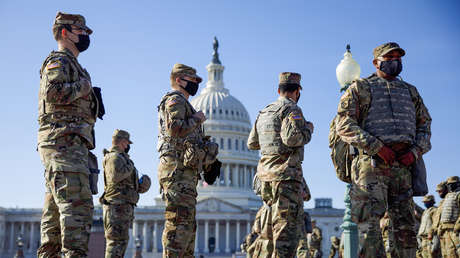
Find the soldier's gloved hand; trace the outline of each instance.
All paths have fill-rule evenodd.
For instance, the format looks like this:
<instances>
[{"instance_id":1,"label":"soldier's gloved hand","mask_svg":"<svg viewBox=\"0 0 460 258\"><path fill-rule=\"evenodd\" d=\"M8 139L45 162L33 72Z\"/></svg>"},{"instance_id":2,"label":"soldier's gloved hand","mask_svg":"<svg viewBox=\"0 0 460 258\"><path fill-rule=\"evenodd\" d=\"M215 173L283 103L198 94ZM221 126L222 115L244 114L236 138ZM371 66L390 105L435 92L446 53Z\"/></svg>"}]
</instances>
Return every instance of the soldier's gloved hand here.
<instances>
[{"instance_id":1,"label":"soldier's gloved hand","mask_svg":"<svg viewBox=\"0 0 460 258\"><path fill-rule=\"evenodd\" d=\"M201 111L198 112L194 114L193 113L193 117L194 117L200 120L201 124L202 123L206 120L206 118L203 112Z\"/></svg>"},{"instance_id":2,"label":"soldier's gloved hand","mask_svg":"<svg viewBox=\"0 0 460 258\"><path fill-rule=\"evenodd\" d=\"M384 160L386 164L391 165L394 163L395 159L395 155L394 151L390 148L386 146L383 146L379 151L377 154L378 156Z\"/></svg>"},{"instance_id":3,"label":"soldier's gloved hand","mask_svg":"<svg viewBox=\"0 0 460 258\"><path fill-rule=\"evenodd\" d=\"M410 151L406 153L399 157L398 156L398 161L405 166L409 166L413 164L416 160L416 159L412 151Z\"/></svg>"}]
</instances>

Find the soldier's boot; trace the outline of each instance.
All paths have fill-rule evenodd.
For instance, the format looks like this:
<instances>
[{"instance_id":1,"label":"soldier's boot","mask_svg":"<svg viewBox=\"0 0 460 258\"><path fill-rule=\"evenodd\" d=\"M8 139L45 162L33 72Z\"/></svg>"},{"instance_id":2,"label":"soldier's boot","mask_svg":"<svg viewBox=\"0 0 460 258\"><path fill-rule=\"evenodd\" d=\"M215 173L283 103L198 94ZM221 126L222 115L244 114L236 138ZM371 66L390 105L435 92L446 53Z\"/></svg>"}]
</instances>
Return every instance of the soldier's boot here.
<instances>
[{"instance_id":1,"label":"soldier's boot","mask_svg":"<svg viewBox=\"0 0 460 258\"><path fill-rule=\"evenodd\" d=\"M45 195L45 200L41 222L41 244L37 251L37 258L56 258L61 257L61 232L60 227L58 207L54 201L52 194L47 192Z\"/></svg>"}]
</instances>

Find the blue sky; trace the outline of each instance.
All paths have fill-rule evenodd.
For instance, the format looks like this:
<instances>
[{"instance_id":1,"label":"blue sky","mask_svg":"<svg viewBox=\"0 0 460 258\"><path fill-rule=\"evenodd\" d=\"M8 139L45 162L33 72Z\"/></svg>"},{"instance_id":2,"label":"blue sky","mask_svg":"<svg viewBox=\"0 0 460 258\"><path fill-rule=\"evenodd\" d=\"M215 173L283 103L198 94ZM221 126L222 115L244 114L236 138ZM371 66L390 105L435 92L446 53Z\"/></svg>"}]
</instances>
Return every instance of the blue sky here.
<instances>
[{"instance_id":1,"label":"blue sky","mask_svg":"<svg viewBox=\"0 0 460 258\"><path fill-rule=\"evenodd\" d=\"M130 153L139 171L152 176L153 186L149 193L142 195L139 205L152 205L154 197L158 194L156 141L157 137L157 106L161 97L169 88L169 74L173 64L179 62L194 66L203 78L207 77L205 66L211 61L213 36L217 36L220 42L220 59L225 67L224 78L226 86L246 107L253 121L258 111L277 97L276 91L278 74L284 71L294 71L302 74L303 92L299 103L306 117L315 124L315 133L305 152L304 175L310 187L313 197L333 197L335 207L343 207L344 184L337 179L330 160L327 139L330 121L335 114L340 94L334 70L342 58L346 44L350 43L354 59L361 65L362 76L368 76L374 69L371 63L373 48L384 42L396 41L406 50L401 77L417 87L433 118L432 151L425 156L430 192L434 193L435 185L449 176L460 174L456 165L458 159L460 94L458 90L460 25L460 3L455 1L238 1L19 1L2 0L0 4L0 83L2 100L0 133L3 137L0 153L2 164L2 177L0 181L0 207L42 207L44 192L43 167L36 152L37 118L37 105L39 82L39 70L44 59L56 46L50 29L57 11L83 14L93 31L90 48L79 56L79 61L91 73L93 84L102 88L107 113L103 121L98 121L96 127L97 147L95 151L101 161L103 148L110 147L111 136L115 128L127 129L132 135L133 143ZM311 207L314 202L307 202L306 206ZM102 177L99 186L102 193Z\"/></svg>"}]
</instances>

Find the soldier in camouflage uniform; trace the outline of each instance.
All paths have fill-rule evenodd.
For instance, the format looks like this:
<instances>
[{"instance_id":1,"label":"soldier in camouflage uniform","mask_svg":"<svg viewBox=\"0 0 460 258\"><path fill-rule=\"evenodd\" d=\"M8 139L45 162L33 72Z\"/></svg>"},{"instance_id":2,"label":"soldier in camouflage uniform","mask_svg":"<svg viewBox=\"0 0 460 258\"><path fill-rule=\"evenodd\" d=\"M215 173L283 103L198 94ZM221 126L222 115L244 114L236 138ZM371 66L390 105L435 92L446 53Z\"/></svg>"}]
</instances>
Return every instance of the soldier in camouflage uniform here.
<instances>
[{"instance_id":1,"label":"soldier in camouflage uniform","mask_svg":"<svg viewBox=\"0 0 460 258\"><path fill-rule=\"evenodd\" d=\"M321 246L322 238L322 230L318 227L316 225L316 220L312 220L312 233L310 234L309 245L310 257L315 258L321 258L322 256Z\"/></svg>"},{"instance_id":2,"label":"soldier in camouflage uniform","mask_svg":"<svg viewBox=\"0 0 460 258\"><path fill-rule=\"evenodd\" d=\"M162 197L166 204L165 217L165 227L162 238L164 257L193 257L195 243L196 221L195 222L197 192L196 188L202 166L213 163L217 154L217 144L205 140L202 124L206 119L203 112L195 110L188 100L189 96L194 96L198 89L198 85L202 80L196 73L194 68L181 64L174 64L170 77L172 90L163 97L158 108L159 114L159 129L158 150L160 158L160 163L158 169L158 176ZM212 154L210 149L216 150Z\"/></svg>"},{"instance_id":3,"label":"soldier in camouflage uniform","mask_svg":"<svg viewBox=\"0 0 460 258\"><path fill-rule=\"evenodd\" d=\"M337 252L338 255L338 258L342 258L340 251L340 239L338 237L334 236L332 236L331 239L331 246L330 251L329 258L334 258Z\"/></svg>"},{"instance_id":4,"label":"soldier in camouflage uniform","mask_svg":"<svg viewBox=\"0 0 460 258\"><path fill-rule=\"evenodd\" d=\"M418 246L417 257L430 258L437 256L432 256L432 249L433 245L431 239L428 238L430 232L433 224L433 215L436 211L435 200L433 195L426 195L423 199L424 204L427 209L423 213L421 220L420 226L418 231L417 238L419 244Z\"/></svg>"},{"instance_id":5,"label":"soldier in camouflage uniform","mask_svg":"<svg viewBox=\"0 0 460 258\"><path fill-rule=\"evenodd\" d=\"M460 258L460 188L460 178L457 176L453 176L448 178L447 182L446 182L449 193L446 196L442 208L440 216L440 222L437 231L438 236L440 237L442 253L443 257L456 258Z\"/></svg>"},{"instance_id":6,"label":"soldier in camouflage uniform","mask_svg":"<svg viewBox=\"0 0 460 258\"><path fill-rule=\"evenodd\" d=\"M441 249L442 243L440 243L440 240L438 235L437 234L437 230L439 226L443 204L446 196L448 192L447 186L445 180L437 185L436 190L438 193L441 200L439 205L434 212L432 218L433 223L428 235L428 239L432 241L433 245L432 254L433 257L440 257L442 256Z\"/></svg>"},{"instance_id":7,"label":"soldier in camouflage uniform","mask_svg":"<svg viewBox=\"0 0 460 258\"><path fill-rule=\"evenodd\" d=\"M299 237L299 240L297 250L296 252L297 258L309 258L310 256L307 236L308 232L307 232L305 224L306 220L307 213L305 211L304 214L304 219L302 220L302 224L301 233Z\"/></svg>"},{"instance_id":8,"label":"soldier in camouflage uniform","mask_svg":"<svg viewBox=\"0 0 460 258\"><path fill-rule=\"evenodd\" d=\"M374 49L374 58L373 63L376 68L376 72L367 78L354 81L342 96L338 108L338 115L336 129L338 134L344 142L350 144L358 150L352 163L352 188L350 194L352 205L352 220L358 224L360 240L359 254L363 257L386 257L385 249L390 257L415 257L416 245L416 235L414 229L414 210L412 198L412 182L411 169L414 162L431 149L431 118L416 88L409 84L397 78L402 69L401 57L405 55L405 51L396 43L390 42L382 45ZM379 223L386 211L389 218L381 229ZM389 240L383 243L382 235Z\"/></svg>"},{"instance_id":9,"label":"soldier in camouflage uniform","mask_svg":"<svg viewBox=\"0 0 460 258\"><path fill-rule=\"evenodd\" d=\"M267 221L271 219L270 209L267 205L263 205L258 211L255 218L251 231L246 237L244 242L241 248L247 254L247 258L252 258L265 257L263 253L256 252L258 250L263 249L270 253L274 252L273 251L273 244L271 240L272 236L272 229L270 225ZM260 247L261 244L264 247Z\"/></svg>"},{"instance_id":10,"label":"soldier in camouflage uniform","mask_svg":"<svg viewBox=\"0 0 460 258\"><path fill-rule=\"evenodd\" d=\"M126 249L129 239L129 229L132 225L134 217L134 210L139 198L139 193L144 193L150 188L150 178L144 174L139 180L138 172L128 154L128 152L132 143L128 132L116 129L112 137L112 146L109 150L103 149L104 157L103 163L104 173L104 192L100 199L100 203L102 204L103 212L104 229L106 241L105 258L123 258L125 254Z\"/></svg>"},{"instance_id":11,"label":"soldier in camouflage uniform","mask_svg":"<svg viewBox=\"0 0 460 258\"><path fill-rule=\"evenodd\" d=\"M302 169L301 165L303 158L304 145L309 142L313 131L313 125L305 120L301 110L297 105L300 95L300 74L287 72L280 74L279 87L278 91L280 98L263 109L259 114L248 138L248 148L252 150L261 150L261 158L258 165L257 175L261 181L261 196L270 213L269 219L265 221L272 230L272 239L265 239L270 236L259 237L256 241L256 253L263 257L294 257L298 243L301 227L301 222L303 215L303 198L308 197L304 191ZM273 241L273 253L268 249L263 249L263 243Z\"/></svg>"},{"instance_id":12,"label":"soldier in camouflage uniform","mask_svg":"<svg viewBox=\"0 0 460 258\"><path fill-rule=\"evenodd\" d=\"M61 253L66 257L86 257L92 221L93 208L92 193L90 189L88 159L89 150L94 149L94 126L98 112L98 105L88 72L81 66L77 60L78 55L89 47L89 35L93 32L85 25L85 19L82 15L67 14L59 12L56 17L53 27L53 34L58 44L58 51L53 51L45 60L40 71L39 112L38 150L41 160L45 167L45 182L46 186L45 201L41 223L41 244L37 252L38 257L60 257Z\"/></svg>"}]
</instances>

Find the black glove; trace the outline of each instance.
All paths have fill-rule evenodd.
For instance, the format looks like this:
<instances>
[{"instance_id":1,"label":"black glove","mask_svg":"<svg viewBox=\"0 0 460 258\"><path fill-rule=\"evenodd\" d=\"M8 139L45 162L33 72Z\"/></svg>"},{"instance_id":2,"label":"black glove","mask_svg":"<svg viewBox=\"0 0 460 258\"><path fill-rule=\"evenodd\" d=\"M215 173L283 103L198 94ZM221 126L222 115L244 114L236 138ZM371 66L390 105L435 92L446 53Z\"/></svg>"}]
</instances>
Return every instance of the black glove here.
<instances>
[{"instance_id":1,"label":"black glove","mask_svg":"<svg viewBox=\"0 0 460 258\"><path fill-rule=\"evenodd\" d=\"M96 195L98 192L98 188L97 184L98 180L98 175L100 172L98 168L97 158L92 152L88 152L88 166L90 171L89 178L90 188L93 195Z\"/></svg>"},{"instance_id":2,"label":"black glove","mask_svg":"<svg viewBox=\"0 0 460 258\"><path fill-rule=\"evenodd\" d=\"M312 227L310 214L307 212L305 212L304 215L304 221L306 233L312 233Z\"/></svg>"},{"instance_id":3,"label":"black glove","mask_svg":"<svg viewBox=\"0 0 460 258\"><path fill-rule=\"evenodd\" d=\"M211 185L215 182L217 177L220 177L220 171L222 164L219 160L216 159L212 164L205 166L204 167L204 178L205 182Z\"/></svg>"},{"instance_id":4,"label":"black glove","mask_svg":"<svg viewBox=\"0 0 460 258\"><path fill-rule=\"evenodd\" d=\"M102 120L103 120L103 116L105 115L105 108L103 102L101 91L101 88L99 87L93 87L93 89L95 96L97 99L99 105L97 117Z\"/></svg>"}]
</instances>

